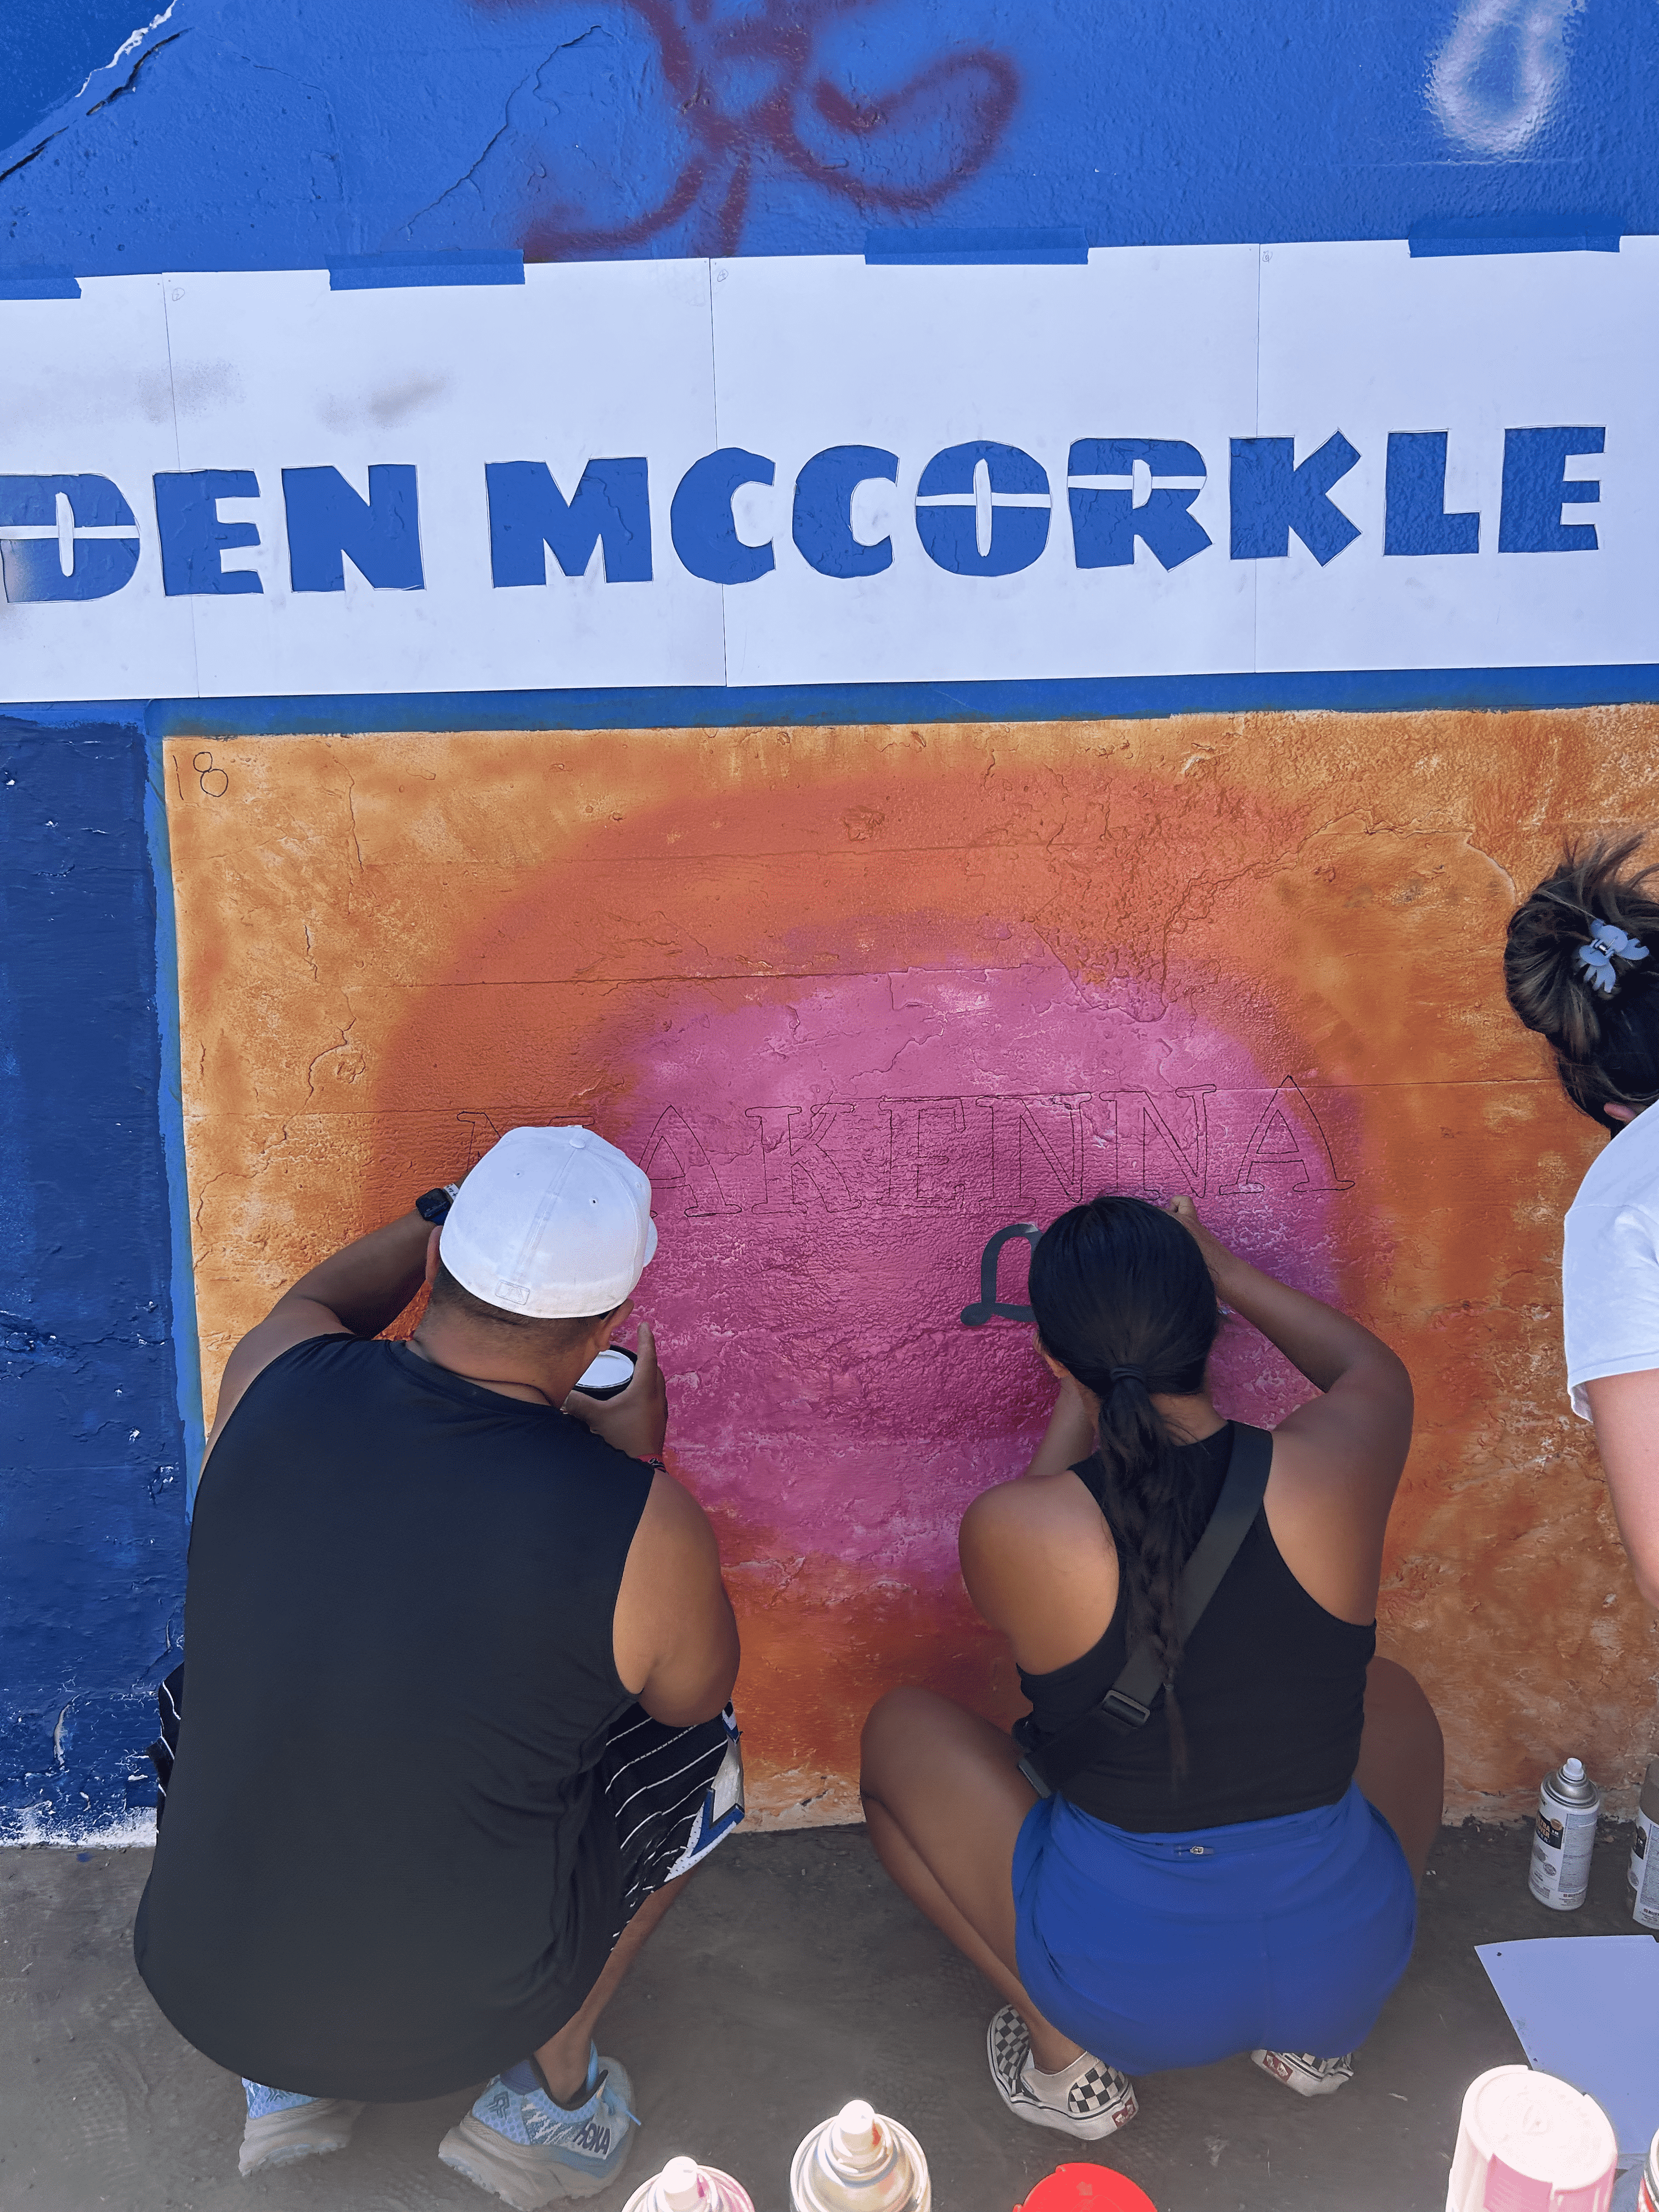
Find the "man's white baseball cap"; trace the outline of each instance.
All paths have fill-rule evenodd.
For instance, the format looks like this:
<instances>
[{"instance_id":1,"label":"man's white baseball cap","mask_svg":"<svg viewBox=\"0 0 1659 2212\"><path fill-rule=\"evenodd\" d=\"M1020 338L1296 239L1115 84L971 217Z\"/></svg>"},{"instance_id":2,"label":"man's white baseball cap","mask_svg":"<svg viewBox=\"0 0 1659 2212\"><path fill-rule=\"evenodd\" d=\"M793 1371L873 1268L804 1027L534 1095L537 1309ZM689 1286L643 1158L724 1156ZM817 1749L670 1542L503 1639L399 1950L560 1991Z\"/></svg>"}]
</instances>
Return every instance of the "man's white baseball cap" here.
<instances>
[{"instance_id":1,"label":"man's white baseball cap","mask_svg":"<svg viewBox=\"0 0 1659 2212\"><path fill-rule=\"evenodd\" d=\"M657 1247L649 1179L623 1152L585 1127L524 1127L507 1132L467 1173L440 1232L441 1261L456 1282L486 1303L526 1316L543 1318L588 1316L608 1312L630 1295Z\"/></svg>"}]
</instances>

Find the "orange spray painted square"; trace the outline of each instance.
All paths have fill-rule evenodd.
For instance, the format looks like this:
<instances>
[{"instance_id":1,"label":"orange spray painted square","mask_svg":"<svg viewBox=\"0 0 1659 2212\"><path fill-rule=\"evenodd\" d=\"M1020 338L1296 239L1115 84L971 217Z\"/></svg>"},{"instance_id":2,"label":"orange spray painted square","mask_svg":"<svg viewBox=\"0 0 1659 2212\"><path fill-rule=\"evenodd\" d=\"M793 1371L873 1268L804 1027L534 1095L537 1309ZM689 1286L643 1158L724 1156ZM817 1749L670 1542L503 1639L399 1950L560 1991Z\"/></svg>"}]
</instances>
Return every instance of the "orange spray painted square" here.
<instances>
[{"instance_id":1,"label":"orange spray painted square","mask_svg":"<svg viewBox=\"0 0 1659 2212\"><path fill-rule=\"evenodd\" d=\"M1614 1545L1594 1459L1564 1406L1554 1283L1560 1212L1595 1145L1504 1006L1497 958L1516 879L1547 859L1559 821L1639 817L1646 791L1611 767L1605 714L1275 717L1056 726L281 738L172 744L167 787L179 914L187 1144L209 1402L228 1346L305 1265L466 1164L515 1121L584 1121L630 1151L653 1176L661 1247L639 1293L672 1376L672 1463L715 1516L746 1645L739 1694L758 1808L781 1820L852 1818L862 1713L896 1680L927 1679L1006 1718L1018 1705L1010 1668L969 1612L955 1569L955 1525L969 1498L1022 1464L1048 1398L1025 1328L998 1314L970 1327L988 1240L1100 1189L1196 1193L1215 1226L1272 1268L1357 1310L1404 1353L1419 1383L1419 1437L1393 1525L1382 1643L1422 1676L1447 1723L1454 1808L1517 1806L1569 1734L1615 1783L1634 1764L1653 1698L1653 1647ZM1220 1354L1224 1404L1273 1419L1305 1388L1265 1346L1230 1328ZM1024 1244L1001 1253L999 1302L1020 1302Z\"/></svg>"}]
</instances>

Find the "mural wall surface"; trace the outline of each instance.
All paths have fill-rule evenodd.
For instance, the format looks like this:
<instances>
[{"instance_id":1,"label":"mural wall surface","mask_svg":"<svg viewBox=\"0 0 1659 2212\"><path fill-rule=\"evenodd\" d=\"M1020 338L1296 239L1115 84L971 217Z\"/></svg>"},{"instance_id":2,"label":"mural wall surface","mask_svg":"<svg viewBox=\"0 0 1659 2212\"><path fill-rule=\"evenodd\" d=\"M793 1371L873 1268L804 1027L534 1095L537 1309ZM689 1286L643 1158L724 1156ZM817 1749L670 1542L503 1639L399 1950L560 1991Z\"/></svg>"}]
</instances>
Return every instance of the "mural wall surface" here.
<instances>
[{"instance_id":1,"label":"mural wall surface","mask_svg":"<svg viewBox=\"0 0 1659 2212\"><path fill-rule=\"evenodd\" d=\"M1326 1L1121 0L414 0L383 4L16 0L0 96L0 1839L144 1833L155 1683L179 1659L190 1480L227 1343L319 1250L466 1162L507 1122L580 1114L650 1159L664 1234L647 1295L675 1372L675 1463L720 1517L750 1654L743 1697L769 1819L845 1816L859 1715L886 1681L926 1674L1006 1713L1012 1687L963 1608L951 1536L963 1500L1019 1462L1043 1395L1019 1325L963 1310L1020 1302L1022 1240L981 1284L987 1244L1087 1189L1194 1188L1224 1231L1373 1319L1413 1364L1423 1411L1394 1531L1382 1628L1448 1715L1454 1809L1518 1809L1540 1768L1580 1747L1617 1788L1655 1747L1657 1652L1613 1545L1590 1444L1562 1402L1555 1289L1560 1208L1595 1143L1501 1008L1495 946L1513 897L1568 830L1650 823L1659 661L1656 12L1642 0L1406 0L1363 15ZM1239 1405L1272 1413L1293 1386L1276 1360L1230 1335L1221 1359Z\"/></svg>"},{"instance_id":2,"label":"mural wall surface","mask_svg":"<svg viewBox=\"0 0 1659 2212\"><path fill-rule=\"evenodd\" d=\"M864 1711L890 1682L925 1678L1002 1715L1020 1709L1009 1668L969 1612L955 1568L955 1523L972 1495L1023 1465L1052 1396L1022 1324L977 1315L987 1243L1098 1189L1195 1193L1216 1228L1265 1265L1359 1313L1403 1352L1419 1384L1418 1437L1393 1524L1381 1613L1382 1647L1419 1672L1446 1720L1453 1809L1513 1812L1568 1736L1609 1780L1627 1782L1654 1724L1654 1635L1622 1565L1592 1447L1566 1409L1557 1343L1559 1216L1596 1141L1501 1006L1496 956L1516 884L1546 860L1558 824L1650 811L1653 711L1568 714L1187 717L1161 722L180 739L163 748L179 913L185 1102L203 1355L210 1398L227 1349L283 1285L334 1243L395 1213L518 1121L585 1121L635 1153L653 1176L662 1243L640 1291L672 1377L671 1460L715 1516L744 1636L744 1713L759 1808L784 1820L856 1818L856 1741ZM1237 1323L1218 1353L1223 1401L1253 1419L1278 1419L1305 1386ZM1024 1245L1000 1254L1000 1302L1023 1299Z\"/></svg>"}]
</instances>

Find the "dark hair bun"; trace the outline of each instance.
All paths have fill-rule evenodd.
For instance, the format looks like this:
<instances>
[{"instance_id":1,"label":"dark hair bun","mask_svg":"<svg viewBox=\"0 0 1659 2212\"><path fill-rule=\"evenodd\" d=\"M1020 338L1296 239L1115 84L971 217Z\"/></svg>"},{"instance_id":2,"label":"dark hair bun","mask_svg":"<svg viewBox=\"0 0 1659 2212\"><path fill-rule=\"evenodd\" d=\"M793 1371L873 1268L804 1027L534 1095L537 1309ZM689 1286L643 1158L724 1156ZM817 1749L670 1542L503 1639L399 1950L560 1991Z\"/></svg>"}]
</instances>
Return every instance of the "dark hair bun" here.
<instances>
[{"instance_id":1,"label":"dark hair bun","mask_svg":"<svg viewBox=\"0 0 1659 2212\"><path fill-rule=\"evenodd\" d=\"M1598 990L1579 955L1607 923L1649 946L1659 945L1659 900L1650 887L1659 864L1637 865L1643 834L1632 833L1617 838L1598 837L1582 848L1568 845L1556 870L1539 884L1510 918L1504 961L1506 995L1519 1020L1552 1045L1564 1089L1571 1103L1605 1127L1609 1102L1642 1109L1659 1097L1659 1003L1655 1000L1659 960L1630 961L1615 953L1611 958L1617 984L1609 996Z\"/></svg>"}]
</instances>

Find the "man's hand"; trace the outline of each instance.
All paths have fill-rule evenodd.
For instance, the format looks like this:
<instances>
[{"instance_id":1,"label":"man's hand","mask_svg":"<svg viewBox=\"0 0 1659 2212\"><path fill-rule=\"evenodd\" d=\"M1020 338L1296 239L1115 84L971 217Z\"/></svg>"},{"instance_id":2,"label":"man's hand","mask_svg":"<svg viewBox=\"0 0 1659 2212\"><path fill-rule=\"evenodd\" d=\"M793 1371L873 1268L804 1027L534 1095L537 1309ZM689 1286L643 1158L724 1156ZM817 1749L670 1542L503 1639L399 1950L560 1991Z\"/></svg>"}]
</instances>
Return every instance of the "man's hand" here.
<instances>
[{"instance_id":1,"label":"man's hand","mask_svg":"<svg viewBox=\"0 0 1659 2212\"><path fill-rule=\"evenodd\" d=\"M563 1403L562 1411L621 1451L644 1461L661 1456L667 1424L666 1388L656 1356L653 1336L648 1322L639 1326L636 1364L629 1382L616 1398L601 1401L574 1389Z\"/></svg>"}]
</instances>

